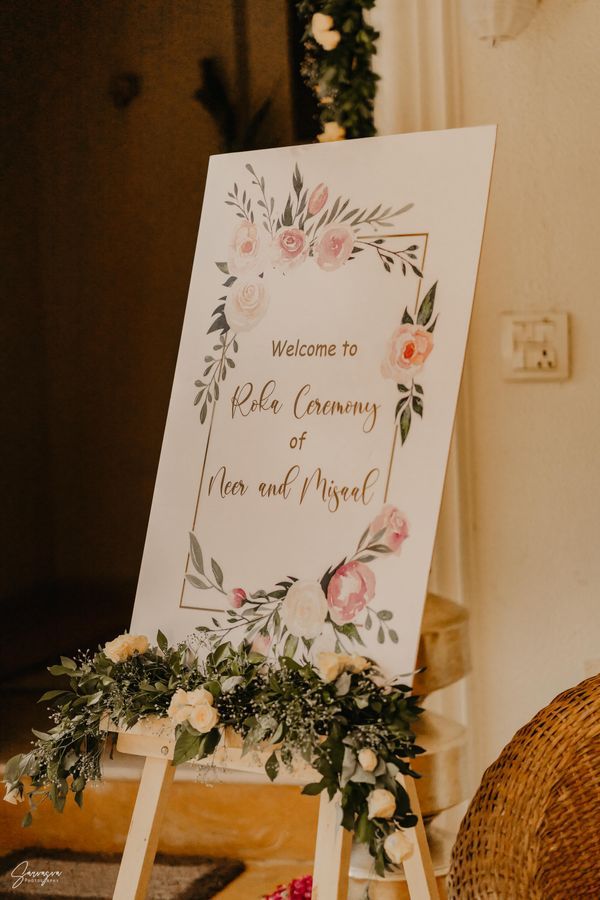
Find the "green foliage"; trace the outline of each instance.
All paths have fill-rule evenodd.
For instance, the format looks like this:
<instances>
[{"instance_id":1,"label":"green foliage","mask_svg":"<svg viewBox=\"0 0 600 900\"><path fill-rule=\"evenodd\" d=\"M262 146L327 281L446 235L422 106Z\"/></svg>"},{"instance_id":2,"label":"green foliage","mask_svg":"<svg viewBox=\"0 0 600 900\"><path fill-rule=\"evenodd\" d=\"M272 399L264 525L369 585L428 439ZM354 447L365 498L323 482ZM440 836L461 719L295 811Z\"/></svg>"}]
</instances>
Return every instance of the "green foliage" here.
<instances>
[{"instance_id":1,"label":"green foliage","mask_svg":"<svg viewBox=\"0 0 600 900\"><path fill-rule=\"evenodd\" d=\"M303 36L305 56L301 71L306 83L315 93L320 103L320 119L323 126L328 122L335 121L346 130L346 136L350 138L371 136L376 133L373 114L378 77L372 68L372 58L376 51L375 43L379 34L365 19L364 13L375 6L375 0L296 0L297 11L305 30ZM312 15L322 13L333 17L333 29L340 33L341 38L336 48L326 51L314 38L311 26Z\"/></svg>"},{"instance_id":2,"label":"green foliage","mask_svg":"<svg viewBox=\"0 0 600 900\"><path fill-rule=\"evenodd\" d=\"M243 738L243 752L269 749L264 770L274 781L283 767L292 768L300 758L315 770L319 779L305 786L305 794L316 795L326 790L330 798L340 794L344 827L354 832L358 840L367 843L380 875L389 865L383 847L386 836L398 828L412 827L416 822L405 790L395 778L400 773L416 777L408 761L422 751L415 745L412 724L421 711L408 686L386 681L376 667L361 657L342 656L344 669L334 681L327 683L306 656L299 661L284 655L272 664L245 644L236 649L228 642L213 646L201 663L185 644L170 648L164 635L158 632L157 646L115 664L102 651L51 667L57 677L69 679L65 689L47 692L43 699L51 705L53 725L47 733L34 732L38 738L32 749L7 761L4 778L8 789L28 799L30 808L22 823L30 826L34 812L46 798L61 813L71 793L80 807L87 782L101 778L101 757L110 734L106 731L109 719L124 729L149 716L165 717L176 690L192 691L201 686L211 693L219 724L206 733L198 733L188 720L175 727L174 765L208 756L216 749L225 726L233 729ZM390 818L368 818L368 797L375 788L388 790L395 796L396 810ZM378 759L374 771L365 771L359 763L359 752L370 748ZM378 627L387 627L392 614L384 610L377 614Z\"/></svg>"}]
</instances>

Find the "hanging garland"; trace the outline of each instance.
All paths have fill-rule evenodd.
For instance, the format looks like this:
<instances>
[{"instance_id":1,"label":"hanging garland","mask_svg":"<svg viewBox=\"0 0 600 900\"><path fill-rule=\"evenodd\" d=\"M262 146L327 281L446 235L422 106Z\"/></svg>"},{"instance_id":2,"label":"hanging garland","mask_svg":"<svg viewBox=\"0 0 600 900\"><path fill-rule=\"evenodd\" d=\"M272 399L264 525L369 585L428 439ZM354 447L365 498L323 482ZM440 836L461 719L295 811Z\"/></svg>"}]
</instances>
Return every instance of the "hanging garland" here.
<instances>
[{"instance_id":1,"label":"hanging garland","mask_svg":"<svg viewBox=\"0 0 600 900\"><path fill-rule=\"evenodd\" d=\"M343 816L342 824L360 842L368 844L376 872L381 875L412 852L412 844L402 830L417 824L399 775L418 777L407 761L423 751L415 743L411 725L422 711L409 686L386 680L374 664L362 656L334 653L319 653L316 664L281 656L274 664L245 644L236 649L229 643L214 644L203 663L184 644L171 648L160 631L154 648L144 636L121 635L93 656L83 655L77 661L62 656L60 665L50 667L51 674L68 679L68 685L42 695L52 710L53 727L46 733L34 731L37 741L29 752L12 757L5 766L6 800L11 803L30 802L22 825L31 825L32 815L46 799L61 813L70 794L81 807L86 784L102 777L101 761L107 742L116 736L106 730L108 719L123 730L140 721L155 729L171 729L175 738L173 765L205 758L216 750L227 727L233 729L243 740L243 752L271 750L264 769L273 781L283 766L289 769L302 760L314 769L320 779L304 786L303 793L314 796L326 790L330 798L339 794Z\"/></svg>"},{"instance_id":2,"label":"hanging garland","mask_svg":"<svg viewBox=\"0 0 600 900\"><path fill-rule=\"evenodd\" d=\"M376 51L375 43L380 34L365 19L364 13L374 7L376 0L297 0L297 11L305 30L303 36L305 55L301 70L305 81L318 100L322 133L317 137L321 141L373 136L376 132L374 121L374 102L379 76L372 70L372 58Z\"/></svg>"}]
</instances>

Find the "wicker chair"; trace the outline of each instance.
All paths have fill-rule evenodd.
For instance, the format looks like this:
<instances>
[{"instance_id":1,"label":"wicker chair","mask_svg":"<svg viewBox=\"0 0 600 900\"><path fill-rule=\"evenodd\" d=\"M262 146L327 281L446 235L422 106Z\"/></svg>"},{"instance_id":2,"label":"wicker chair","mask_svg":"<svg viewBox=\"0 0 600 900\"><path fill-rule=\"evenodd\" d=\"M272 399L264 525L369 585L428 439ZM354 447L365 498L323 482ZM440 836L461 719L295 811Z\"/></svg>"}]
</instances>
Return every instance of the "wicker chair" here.
<instances>
[{"instance_id":1,"label":"wicker chair","mask_svg":"<svg viewBox=\"0 0 600 900\"><path fill-rule=\"evenodd\" d=\"M600 674L558 696L515 735L494 764L489 767L461 825L453 852L448 881L448 897L457 900L592 900L600 899Z\"/></svg>"}]
</instances>

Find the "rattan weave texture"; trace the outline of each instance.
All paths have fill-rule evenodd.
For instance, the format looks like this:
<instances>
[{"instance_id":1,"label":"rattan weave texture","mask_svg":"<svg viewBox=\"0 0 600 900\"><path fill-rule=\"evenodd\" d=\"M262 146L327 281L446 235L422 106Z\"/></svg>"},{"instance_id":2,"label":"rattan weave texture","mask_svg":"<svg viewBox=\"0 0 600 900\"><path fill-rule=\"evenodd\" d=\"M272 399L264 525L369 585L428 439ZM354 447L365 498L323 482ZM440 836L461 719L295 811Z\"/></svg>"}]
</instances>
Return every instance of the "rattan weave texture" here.
<instances>
[{"instance_id":1,"label":"rattan weave texture","mask_svg":"<svg viewBox=\"0 0 600 900\"><path fill-rule=\"evenodd\" d=\"M461 825L453 851L448 881L448 897L454 900L596 900L600 897L600 674L559 695L518 732L487 771Z\"/></svg>"}]
</instances>

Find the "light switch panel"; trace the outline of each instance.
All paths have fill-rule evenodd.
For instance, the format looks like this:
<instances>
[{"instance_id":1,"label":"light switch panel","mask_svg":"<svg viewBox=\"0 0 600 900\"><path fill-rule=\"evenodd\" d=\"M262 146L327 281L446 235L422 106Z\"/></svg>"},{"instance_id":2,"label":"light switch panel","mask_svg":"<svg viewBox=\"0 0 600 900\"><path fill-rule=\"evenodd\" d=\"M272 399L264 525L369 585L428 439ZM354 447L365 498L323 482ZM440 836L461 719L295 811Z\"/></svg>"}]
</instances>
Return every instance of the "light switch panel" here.
<instances>
[{"instance_id":1,"label":"light switch panel","mask_svg":"<svg viewBox=\"0 0 600 900\"><path fill-rule=\"evenodd\" d=\"M504 379L516 381L533 381L564 380L569 377L568 313L504 313L501 317L501 337L502 371Z\"/></svg>"}]
</instances>

